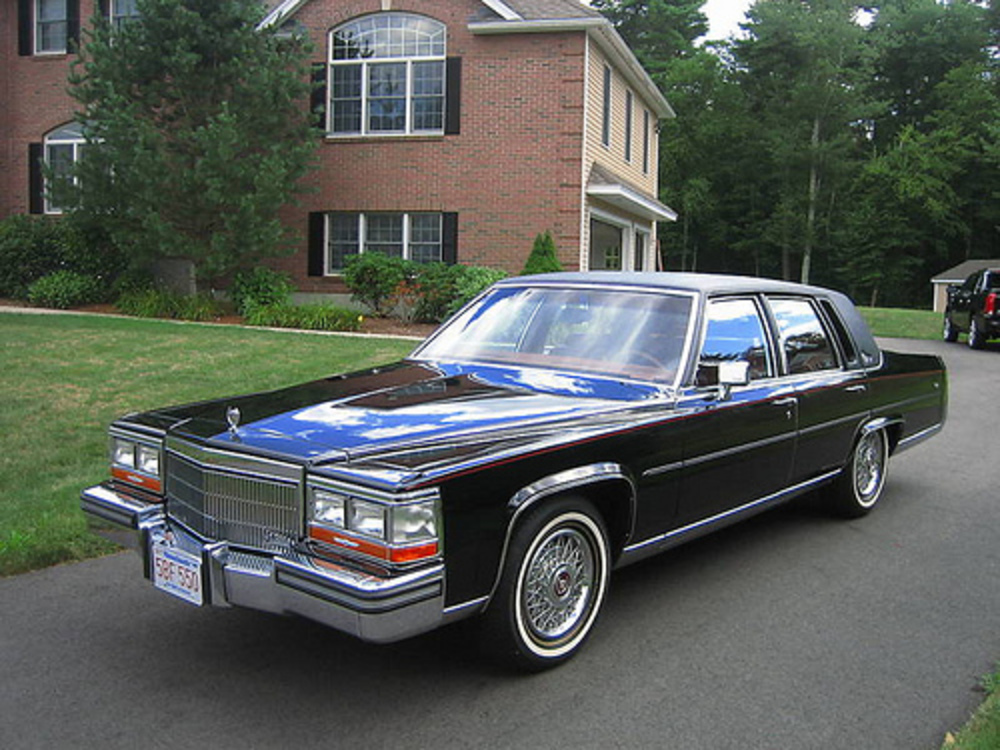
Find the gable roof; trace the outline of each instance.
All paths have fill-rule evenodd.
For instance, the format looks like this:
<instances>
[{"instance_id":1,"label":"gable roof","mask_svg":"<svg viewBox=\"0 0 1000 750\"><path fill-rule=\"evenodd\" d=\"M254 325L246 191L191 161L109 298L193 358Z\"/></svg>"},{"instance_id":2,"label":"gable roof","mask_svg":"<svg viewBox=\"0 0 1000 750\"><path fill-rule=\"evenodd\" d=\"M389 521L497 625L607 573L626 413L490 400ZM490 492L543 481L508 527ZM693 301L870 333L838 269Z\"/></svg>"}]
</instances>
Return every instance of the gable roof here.
<instances>
[{"instance_id":1,"label":"gable roof","mask_svg":"<svg viewBox=\"0 0 1000 750\"><path fill-rule=\"evenodd\" d=\"M966 261L954 267L941 272L931 280L932 284L955 283L959 283L963 282L971 275L976 272L985 268L995 268L1000 269L1000 259L976 259Z\"/></svg>"},{"instance_id":2,"label":"gable roof","mask_svg":"<svg viewBox=\"0 0 1000 750\"><path fill-rule=\"evenodd\" d=\"M597 11L578 0L480 0L481 6L469 23L469 30L475 34L539 33L552 32L584 32L597 43L626 79L647 102L659 118L676 116L668 102L609 20ZM265 7L271 9L258 27L278 26L301 8L309 0L265 0Z\"/></svg>"},{"instance_id":3,"label":"gable roof","mask_svg":"<svg viewBox=\"0 0 1000 750\"><path fill-rule=\"evenodd\" d=\"M602 18L600 13L577 0L482 0L483 4L504 20L511 21L519 20L527 21L552 20L582 18Z\"/></svg>"}]
</instances>

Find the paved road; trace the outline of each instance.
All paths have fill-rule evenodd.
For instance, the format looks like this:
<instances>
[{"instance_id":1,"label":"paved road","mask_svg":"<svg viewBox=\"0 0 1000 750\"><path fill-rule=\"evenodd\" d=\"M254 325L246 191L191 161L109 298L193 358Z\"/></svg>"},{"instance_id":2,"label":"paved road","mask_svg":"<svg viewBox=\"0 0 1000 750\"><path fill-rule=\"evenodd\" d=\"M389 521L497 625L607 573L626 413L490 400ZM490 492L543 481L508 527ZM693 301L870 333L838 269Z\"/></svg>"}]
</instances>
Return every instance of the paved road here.
<instances>
[{"instance_id":1,"label":"paved road","mask_svg":"<svg viewBox=\"0 0 1000 750\"><path fill-rule=\"evenodd\" d=\"M607 612L583 654L563 668L534 677L511 677L482 664L463 625L389 647L368 646L308 622L237 610L199 610L156 593L139 577L139 559L130 553L0 581L0 748L315 748L633 748L937 748L945 732L962 723L981 698L975 684L1000 655L1000 514L994 458L1000 413L1000 351L972 352L960 345L893 341L895 348L944 353L951 371L952 409L944 435L894 459L884 502L870 518L851 522L830 520L808 502L786 507L615 574Z\"/></svg>"}]
</instances>

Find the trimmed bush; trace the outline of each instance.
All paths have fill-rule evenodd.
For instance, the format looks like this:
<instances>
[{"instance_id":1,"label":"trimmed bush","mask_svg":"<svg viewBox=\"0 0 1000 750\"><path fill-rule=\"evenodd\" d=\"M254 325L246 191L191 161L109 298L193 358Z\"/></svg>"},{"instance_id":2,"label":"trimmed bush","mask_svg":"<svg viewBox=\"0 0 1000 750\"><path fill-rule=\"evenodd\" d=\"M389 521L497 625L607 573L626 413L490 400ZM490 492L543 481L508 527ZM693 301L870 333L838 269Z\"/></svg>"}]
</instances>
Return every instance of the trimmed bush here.
<instances>
[{"instance_id":1,"label":"trimmed bush","mask_svg":"<svg viewBox=\"0 0 1000 750\"><path fill-rule=\"evenodd\" d=\"M443 319L449 317L491 285L507 277L507 273L503 270L478 266L455 266L463 271L457 275L453 292L452 300L445 312Z\"/></svg>"},{"instance_id":2,"label":"trimmed bush","mask_svg":"<svg viewBox=\"0 0 1000 750\"><path fill-rule=\"evenodd\" d=\"M521 275L528 275L557 272L561 272L563 268L557 257L555 244L550 232L546 230L545 234L538 234L534 242L533 248L527 260Z\"/></svg>"},{"instance_id":3,"label":"trimmed bush","mask_svg":"<svg viewBox=\"0 0 1000 750\"><path fill-rule=\"evenodd\" d=\"M32 304L59 309L64 309L100 301L104 298L104 290L100 281L94 277L71 271L62 270L42 277L30 284L27 291L27 298Z\"/></svg>"},{"instance_id":4,"label":"trimmed bush","mask_svg":"<svg viewBox=\"0 0 1000 750\"><path fill-rule=\"evenodd\" d=\"M237 272L229 291L231 300L239 314L246 315L252 308L280 305L285 304L294 288L288 275L265 267L255 267L254 269Z\"/></svg>"},{"instance_id":5,"label":"trimmed bush","mask_svg":"<svg viewBox=\"0 0 1000 750\"><path fill-rule=\"evenodd\" d=\"M389 316L394 306L394 296L402 283L413 278L416 274L416 264L401 258L387 256L381 253L371 252L352 257L348 262L343 274L344 281L352 293L352 299L364 305L380 318Z\"/></svg>"},{"instance_id":6,"label":"trimmed bush","mask_svg":"<svg viewBox=\"0 0 1000 750\"><path fill-rule=\"evenodd\" d=\"M269 327L335 331L359 331L364 318L355 311L328 304L314 304L298 306L282 304L251 307L244 320L248 325Z\"/></svg>"}]
</instances>

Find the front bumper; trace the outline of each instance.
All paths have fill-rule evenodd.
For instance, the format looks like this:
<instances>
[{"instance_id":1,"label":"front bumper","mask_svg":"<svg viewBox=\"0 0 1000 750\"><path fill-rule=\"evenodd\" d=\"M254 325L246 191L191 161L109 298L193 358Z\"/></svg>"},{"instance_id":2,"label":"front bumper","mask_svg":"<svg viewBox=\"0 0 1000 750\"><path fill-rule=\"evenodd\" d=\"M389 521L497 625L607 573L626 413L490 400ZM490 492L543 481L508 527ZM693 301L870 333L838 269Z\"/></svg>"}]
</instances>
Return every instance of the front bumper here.
<instances>
[{"instance_id":1,"label":"front bumper","mask_svg":"<svg viewBox=\"0 0 1000 750\"><path fill-rule=\"evenodd\" d=\"M436 628L444 622L444 567L442 563L385 578L289 549L271 553L233 549L225 542L205 542L167 518L162 505L142 501L102 484L83 490L80 502L93 531L123 546L135 548L143 558L145 577L151 580L151 551L154 545L168 545L200 559L205 604L224 607L234 605L275 613L300 615L371 642L392 642Z\"/></svg>"}]
</instances>

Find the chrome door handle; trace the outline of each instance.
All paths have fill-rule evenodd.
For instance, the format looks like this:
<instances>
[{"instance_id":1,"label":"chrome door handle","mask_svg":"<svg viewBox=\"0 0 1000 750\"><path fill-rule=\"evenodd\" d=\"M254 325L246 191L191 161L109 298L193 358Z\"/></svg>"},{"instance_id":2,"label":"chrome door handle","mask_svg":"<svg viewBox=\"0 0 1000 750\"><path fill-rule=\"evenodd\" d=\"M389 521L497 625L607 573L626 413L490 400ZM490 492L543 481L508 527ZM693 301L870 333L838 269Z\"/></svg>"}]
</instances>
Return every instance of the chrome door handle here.
<instances>
[{"instance_id":1,"label":"chrome door handle","mask_svg":"<svg viewBox=\"0 0 1000 750\"><path fill-rule=\"evenodd\" d=\"M858 392L866 392L868 388L866 384L857 384L845 388L845 391L853 393Z\"/></svg>"}]
</instances>

